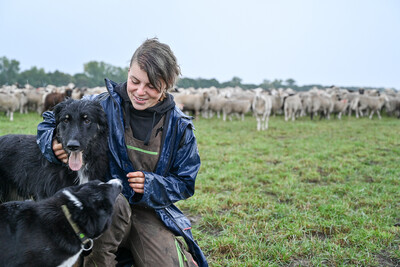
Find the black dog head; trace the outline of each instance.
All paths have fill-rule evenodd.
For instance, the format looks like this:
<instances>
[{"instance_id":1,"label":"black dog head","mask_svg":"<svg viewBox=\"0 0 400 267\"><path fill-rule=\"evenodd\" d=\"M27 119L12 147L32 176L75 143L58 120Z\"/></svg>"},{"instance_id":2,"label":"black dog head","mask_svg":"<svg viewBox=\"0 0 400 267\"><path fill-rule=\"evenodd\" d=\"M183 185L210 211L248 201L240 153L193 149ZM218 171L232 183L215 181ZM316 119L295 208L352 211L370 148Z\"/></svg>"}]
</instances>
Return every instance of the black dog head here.
<instances>
[{"instance_id":1,"label":"black dog head","mask_svg":"<svg viewBox=\"0 0 400 267\"><path fill-rule=\"evenodd\" d=\"M82 167L84 159L83 152L88 146L90 142L94 142L98 136L102 136L107 135L108 127L106 116L102 107L97 101L68 99L56 105L53 111L56 119L56 125L57 139L69 155L68 163L71 170L77 171Z\"/></svg>"},{"instance_id":2,"label":"black dog head","mask_svg":"<svg viewBox=\"0 0 400 267\"><path fill-rule=\"evenodd\" d=\"M84 184L76 186L72 186L61 191L68 199L67 206L71 214L71 218L78 226L83 233L85 233L88 238L96 238L102 234L107 229L111 222L114 204L118 195L122 189L122 183L117 179L113 179L108 182L104 183L98 180L94 180Z\"/></svg>"}]
</instances>

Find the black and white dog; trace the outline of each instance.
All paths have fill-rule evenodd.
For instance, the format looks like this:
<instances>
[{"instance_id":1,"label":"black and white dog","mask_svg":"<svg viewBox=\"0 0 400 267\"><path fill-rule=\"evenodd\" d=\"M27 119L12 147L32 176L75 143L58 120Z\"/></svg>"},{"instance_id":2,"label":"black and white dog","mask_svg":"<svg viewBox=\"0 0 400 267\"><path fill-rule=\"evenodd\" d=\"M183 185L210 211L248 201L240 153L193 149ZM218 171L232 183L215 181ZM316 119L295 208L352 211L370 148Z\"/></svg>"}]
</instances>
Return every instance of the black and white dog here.
<instances>
[{"instance_id":1,"label":"black and white dog","mask_svg":"<svg viewBox=\"0 0 400 267\"><path fill-rule=\"evenodd\" d=\"M0 205L0 266L12 267L17 266L35 266L39 267L72 266L77 260L82 251L91 249L94 239L100 236L110 225L115 201L122 188L121 182L116 178L106 183L96 180L80 185L68 187L59 191L51 197L40 201L12 201Z\"/></svg>"},{"instance_id":2,"label":"black and white dog","mask_svg":"<svg viewBox=\"0 0 400 267\"><path fill-rule=\"evenodd\" d=\"M49 197L62 188L73 185L81 184L89 180L98 179L102 180L108 168L108 160L107 156L108 146L108 126L105 113L100 104L96 101L70 99L58 104L53 110L55 117L55 136L69 155L68 165L51 163L42 154L37 144L35 135L7 135L0 137L0 202L31 198L37 200Z\"/></svg>"}]
</instances>

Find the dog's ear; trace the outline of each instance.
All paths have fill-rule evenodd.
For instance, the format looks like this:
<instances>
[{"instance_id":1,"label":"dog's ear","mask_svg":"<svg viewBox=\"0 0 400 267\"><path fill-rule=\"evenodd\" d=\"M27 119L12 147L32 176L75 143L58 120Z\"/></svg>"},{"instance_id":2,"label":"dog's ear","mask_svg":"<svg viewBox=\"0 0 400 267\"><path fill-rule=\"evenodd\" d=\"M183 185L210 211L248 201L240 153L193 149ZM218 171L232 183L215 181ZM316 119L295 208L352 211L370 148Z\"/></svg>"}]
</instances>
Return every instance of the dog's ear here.
<instances>
[{"instance_id":1,"label":"dog's ear","mask_svg":"<svg viewBox=\"0 0 400 267\"><path fill-rule=\"evenodd\" d=\"M98 118L98 122L99 132L103 133L107 133L108 131L108 123L106 115L103 109L103 108L99 102L96 102L96 106L95 104L96 110L96 114L99 114Z\"/></svg>"},{"instance_id":2,"label":"dog's ear","mask_svg":"<svg viewBox=\"0 0 400 267\"><path fill-rule=\"evenodd\" d=\"M69 200L73 205L81 210L83 209L83 205L81 201L71 192L67 189L64 189L63 192L66 197L67 195L67 197Z\"/></svg>"},{"instance_id":3,"label":"dog's ear","mask_svg":"<svg viewBox=\"0 0 400 267\"><path fill-rule=\"evenodd\" d=\"M73 101L72 99L68 99L68 100L63 101L59 103L54 107L53 112L56 120L56 124L58 124L59 120L60 120L61 112L63 109Z\"/></svg>"}]
</instances>

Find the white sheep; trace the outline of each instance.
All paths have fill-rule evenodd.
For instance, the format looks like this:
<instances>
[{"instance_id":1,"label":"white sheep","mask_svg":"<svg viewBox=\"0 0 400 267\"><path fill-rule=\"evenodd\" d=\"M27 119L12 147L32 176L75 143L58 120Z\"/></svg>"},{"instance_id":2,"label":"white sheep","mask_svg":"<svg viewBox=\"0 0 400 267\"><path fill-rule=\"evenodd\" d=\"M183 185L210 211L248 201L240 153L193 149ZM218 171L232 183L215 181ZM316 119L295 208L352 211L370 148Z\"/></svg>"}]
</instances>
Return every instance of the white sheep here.
<instances>
[{"instance_id":1,"label":"white sheep","mask_svg":"<svg viewBox=\"0 0 400 267\"><path fill-rule=\"evenodd\" d=\"M10 117L10 121L13 121L13 115L16 110L18 110L19 106L20 106L18 98L13 94L11 93L5 93L1 92L0 95L0 109L6 112L8 117Z\"/></svg>"},{"instance_id":2,"label":"white sheep","mask_svg":"<svg viewBox=\"0 0 400 267\"><path fill-rule=\"evenodd\" d=\"M358 116L357 110L358 100L358 99L360 95L358 92L350 92L342 95L343 99L347 99L348 103L349 103L348 108L348 115L350 118L352 111L354 111L356 112L356 116Z\"/></svg>"},{"instance_id":3,"label":"white sheep","mask_svg":"<svg viewBox=\"0 0 400 267\"><path fill-rule=\"evenodd\" d=\"M347 99L343 99L339 97L337 98L339 99L334 99L333 102L334 104L333 109L333 113L335 113L337 114L337 118L340 120L342 115L347 109L349 106L349 101Z\"/></svg>"},{"instance_id":4,"label":"white sheep","mask_svg":"<svg viewBox=\"0 0 400 267\"><path fill-rule=\"evenodd\" d=\"M269 115L270 117L272 106L272 96L265 94L260 93L256 93L252 103L252 107L253 113L256 118L257 122L257 130L259 131L268 129Z\"/></svg>"},{"instance_id":5,"label":"white sheep","mask_svg":"<svg viewBox=\"0 0 400 267\"><path fill-rule=\"evenodd\" d=\"M210 101L208 105L209 114L209 118L212 118L215 112L217 114L217 118L220 118L220 113L221 113L226 101L228 101L229 100L220 95L216 95L218 96L214 96L210 97Z\"/></svg>"},{"instance_id":6,"label":"white sheep","mask_svg":"<svg viewBox=\"0 0 400 267\"><path fill-rule=\"evenodd\" d=\"M229 115L229 119L232 120L232 114L236 113L237 114L241 116L242 122L244 119L244 115L248 112L250 111L251 105L251 101L247 100L243 100L231 99L227 101L226 101L224 105L222 110L223 112L223 121L226 121L226 116Z\"/></svg>"},{"instance_id":7,"label":"white sheep","mask_svg":"<svg viewBox=\"0 0 400 267\"><path fill-rule=\"evenodd\" d=\"M208 92L205 91L205 92L193 94L175 94L174 97L175 102L179 108L180 107L183 111L189 111L193 112L196 119L200 116L200 111L204 111L204 112L208 110L208 106L210 99Z\"/></svg>"},{"instance_id":8,"label":"white sheep","mask_svg":"<svg viewBox=\"0 0 400 267\"><path fill-rule=\"evenodd\" d=\"M371 112L369 118L372 119L374 112L376 112L378 116L379 119L381 119L380 110L382 109L383 105L389 101L388 97L384 94L378 96L359 95L358 107L357 112L359 112L362 117L363 115L363 110L365 110L369 109ZM357 118L358 118L358 114L357 113Z\"/></svg>"},{"instance_id":9,"label":"white sheep","mask_svg":"<svg viewBox=\"0 0 400 267\"><path fill-rule=\"evenodd\" d=\"M292 121L294 121L296 116L298 116L300 113L302 109L302 105L301 100L299 94L294 94L296 95L291 95L285 98L284 101L284 107L285 121L287 121L291 118Z\"/></svg>"},{"instance_id":10,"label":"white sheep","mask_svg":"<svg viewBox=\"0 0 400 267\"><path fill-rule=\"evenodd\" d=\"M28 97L26 93L26 89L20 89L16 90L14 95L16 96L19 102L19 110L21 114L24 113L28 113Z\"/></svg>"},{"instance_id":11,"label":"white sheep","mask_svg":"<svg viewBox=\"0 0 400 267\"><path fill-rule=\"evenodd\" d=\"M334 105L332 98L336 96L331 96L324 93L322 93L317 95L312 93L311 98L311 105L310 116L312 120L315 113L316 114L320 113L320 119L324 116L325 118L330 119L330 114L332 113Z\"/></svg>"},{"instance_id":12,"label":"white sheep","mask_svg":"<svg viewBox=\"0 0 400 267\"><path fill-rule=\"evenodd\" d=\"M395 93L394 95L388 95L388 99L389 101L385 104L385 108L386 112L389 116L395 116L400 117L400 112L399 114L400 109L400 94L398 97ZM398 114L396 114L397 112Z\"/></svg>"},{"instance_id":13,"label":"white sheep","mask_svg":"<svg viewBox=\"0 0 400 267\"><path fill-rule=\"evenodd\" d=\"M39 114L43 114L42 113L44 105L44 100L45 94L44 89L28 89L26 92L26 94L28 98L28 105L29 109L35 111Z\"/></svg>"}]
</instances>

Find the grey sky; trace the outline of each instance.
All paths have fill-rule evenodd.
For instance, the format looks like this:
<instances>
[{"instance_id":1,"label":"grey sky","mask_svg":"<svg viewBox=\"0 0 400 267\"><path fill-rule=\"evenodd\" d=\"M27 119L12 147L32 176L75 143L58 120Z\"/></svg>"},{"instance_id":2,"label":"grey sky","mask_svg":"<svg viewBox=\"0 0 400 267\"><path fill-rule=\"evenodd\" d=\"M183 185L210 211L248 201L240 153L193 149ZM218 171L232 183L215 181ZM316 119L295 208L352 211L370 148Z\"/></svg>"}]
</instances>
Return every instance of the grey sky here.
<instances>
[{"instance_id":1,"label":"grey sky","mask_svg":"<svg viewBox=\"0 0 400 267\"><path fill-rule=\"evenodd\" d=\"M389 87L400 89L400 0L330 0L322 1L282 0L278 1L196 0L143 1L121 0L106 1L78 0L61 1L55 0L0 0L0 56L18 60L22 71L36 66L48 72L57 70L72 74L83 72L83 64L92 60L101 61L117 66L126 67L133 52L146 38L155 37L171 46L177 57L184 77L195 78L215 78L221 82L230 80L235 76L240 77L244 83L262 83L264 79L294 79L298 85L313 84L348 86Z\"/></svg>"}]
</instances>

